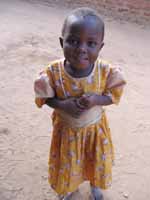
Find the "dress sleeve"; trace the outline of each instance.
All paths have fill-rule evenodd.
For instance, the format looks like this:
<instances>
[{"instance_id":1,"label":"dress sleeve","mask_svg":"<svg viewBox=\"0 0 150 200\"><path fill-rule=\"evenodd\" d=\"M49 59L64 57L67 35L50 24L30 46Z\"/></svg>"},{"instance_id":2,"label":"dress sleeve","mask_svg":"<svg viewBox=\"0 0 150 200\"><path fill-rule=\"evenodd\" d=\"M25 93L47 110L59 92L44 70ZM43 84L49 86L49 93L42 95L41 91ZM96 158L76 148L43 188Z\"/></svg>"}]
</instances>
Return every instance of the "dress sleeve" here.
<instances>
[{"instance_id":1,"label":"dress sleeve","mask_svg":"<svg viewBox=\"0 0 150 200\"><path fill-rule=\"evenodd\" d=\"M36 104L39 108L43 106L44 105L47 98L51 98L55 96L54 86L52 76L52 74L49 67L46 70L41 72L34 82L35 101Z\"/></svg>"},{"instance_id":2,"label":"dress sleeve","mask_svg":"<svg viewBox=\"0 0 150 200\"><path fill-rule=\"evenodd\" d=\"M126 83L126 81L124 77L123 73L121 69L117 67L116 68L114 67L109 66L108 74L107 75L105 88L104 93L105 94L111 97L112 101L114 104L118 104L122 95L124 87Z\"/></svg>"}]
</instances>

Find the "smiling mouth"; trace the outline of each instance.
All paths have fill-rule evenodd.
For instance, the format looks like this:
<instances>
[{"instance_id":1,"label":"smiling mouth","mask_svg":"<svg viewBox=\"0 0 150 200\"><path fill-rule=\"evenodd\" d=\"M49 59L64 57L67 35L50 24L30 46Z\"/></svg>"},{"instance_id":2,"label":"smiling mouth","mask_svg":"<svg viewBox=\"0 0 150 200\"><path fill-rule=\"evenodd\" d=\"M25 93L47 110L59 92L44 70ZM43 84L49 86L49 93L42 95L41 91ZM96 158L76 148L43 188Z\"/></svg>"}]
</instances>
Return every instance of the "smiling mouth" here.
<instances>
[{"instance_id":1,"label":"smiling mouth","mask_svg":"<svg viewBox=\"0 0 150 200\"><path fill-rule=\"evenodd\" d=\"M82 61L88 61L88 58L86 57L80 56L75 60Z\"/></svg>"}]
</instances>

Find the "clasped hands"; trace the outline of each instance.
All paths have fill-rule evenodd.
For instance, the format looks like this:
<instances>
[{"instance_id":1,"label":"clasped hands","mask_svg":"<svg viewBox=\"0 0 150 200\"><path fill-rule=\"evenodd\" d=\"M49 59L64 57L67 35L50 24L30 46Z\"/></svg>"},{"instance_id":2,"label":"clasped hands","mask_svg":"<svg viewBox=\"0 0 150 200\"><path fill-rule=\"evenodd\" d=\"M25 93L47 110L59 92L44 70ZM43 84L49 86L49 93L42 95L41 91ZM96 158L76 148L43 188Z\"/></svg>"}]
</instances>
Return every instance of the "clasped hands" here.
<instances>
[{"instance_id":1,"label":"clasped hands","mask_svg":"<svg viewBox=\"0 0 150 200\"><path fill-rule=\"evenodd\" d=\"M73 117L77 118L81 115L87 110L91 108L96 105L97 105L97 96L99 95L95 94L85 94L80 97L74 97L64 100L61 101L61 109L72 116Z\"/></svg>"}]
</instances>

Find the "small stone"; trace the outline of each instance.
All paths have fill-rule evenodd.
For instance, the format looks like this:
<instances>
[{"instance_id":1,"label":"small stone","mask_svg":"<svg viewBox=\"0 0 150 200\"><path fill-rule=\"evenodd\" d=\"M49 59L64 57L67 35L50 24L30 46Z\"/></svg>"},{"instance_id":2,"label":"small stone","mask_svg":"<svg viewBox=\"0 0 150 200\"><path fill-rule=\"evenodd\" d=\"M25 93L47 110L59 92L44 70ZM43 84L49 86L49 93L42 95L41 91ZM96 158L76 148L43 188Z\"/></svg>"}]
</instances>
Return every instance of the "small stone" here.
<instances>
[{"instance_id":1,"label":"small stone","mask_svg":"<svg viewBox=\"0 0 150 200\"><path fill-rule=\"evenodd\" d=\"M126 193L124 193L123 196L124 198L128 199L129 195Z\"/></svg>"}]
</instances>

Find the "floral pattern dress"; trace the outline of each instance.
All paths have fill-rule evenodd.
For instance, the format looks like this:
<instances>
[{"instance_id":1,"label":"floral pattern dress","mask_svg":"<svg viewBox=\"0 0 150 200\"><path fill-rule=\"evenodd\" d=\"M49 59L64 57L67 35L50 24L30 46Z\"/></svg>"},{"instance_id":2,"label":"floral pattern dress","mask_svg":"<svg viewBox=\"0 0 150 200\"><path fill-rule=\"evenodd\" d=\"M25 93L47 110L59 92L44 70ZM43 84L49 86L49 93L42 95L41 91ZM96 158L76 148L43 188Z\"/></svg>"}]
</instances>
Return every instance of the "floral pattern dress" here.
<instances>
[{"instance_id":1,"label":"floral pattern dress","mask_svg":"<svg viewBox=\"0 0 150 200\"><path fill-rule=\"evenodd\" d=\"M101 119L92 124L81 127L72 127L67 126L67 122L61 120L57 110L54 110L52 116L53 128L49 159L49 182L52 188L59 194L65 195L69 192L75 191L82 182L86 180L90 181L91 185L105 189L106 189L111 185L112 179L112 165L114 158L114 151L109 127L105 113L103 109ZM68 74L64 67L64 59L53 61L41 74L38 79L41 79L45 81L45 92L35 84L35 90L36 96L35 101L38 107L42 107L44 105L46 97L53 97L55 96L60 99L65 99L71 97L79 97L86 93L93 93L109 95L112 99L113 103L118 104L123 91L123 88L126 83L120 69L113 67L105 61L98 59L95 63L93 70L87 77L79 78L75 78Z\"/></svg>"}]
</instances>

